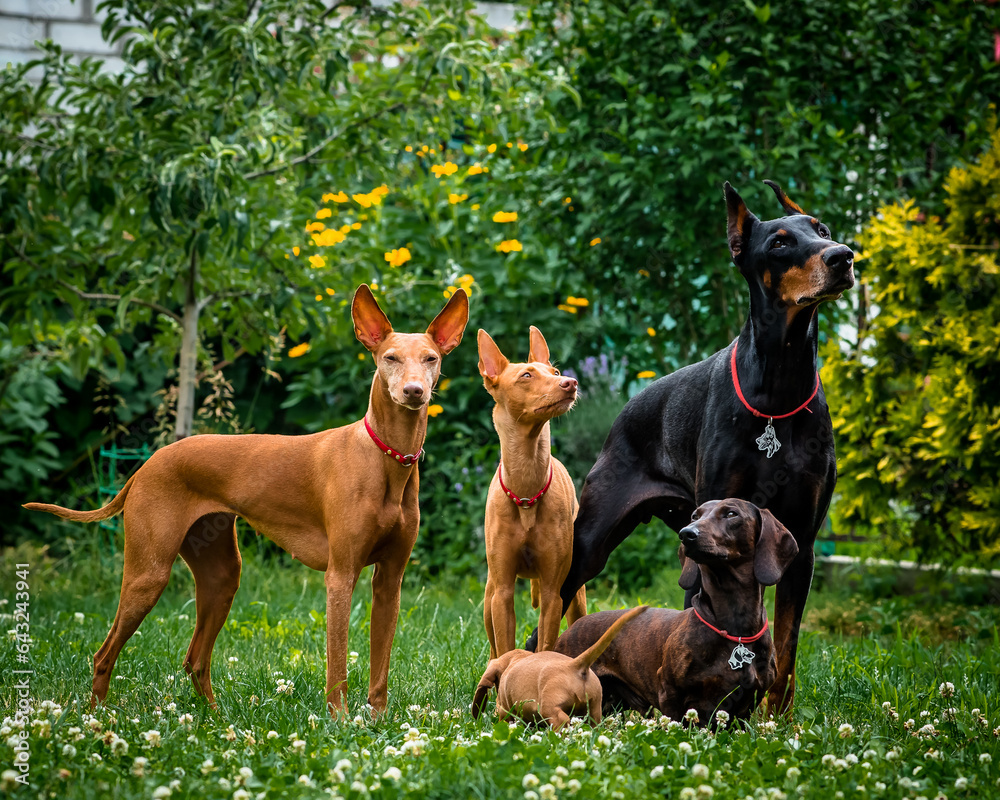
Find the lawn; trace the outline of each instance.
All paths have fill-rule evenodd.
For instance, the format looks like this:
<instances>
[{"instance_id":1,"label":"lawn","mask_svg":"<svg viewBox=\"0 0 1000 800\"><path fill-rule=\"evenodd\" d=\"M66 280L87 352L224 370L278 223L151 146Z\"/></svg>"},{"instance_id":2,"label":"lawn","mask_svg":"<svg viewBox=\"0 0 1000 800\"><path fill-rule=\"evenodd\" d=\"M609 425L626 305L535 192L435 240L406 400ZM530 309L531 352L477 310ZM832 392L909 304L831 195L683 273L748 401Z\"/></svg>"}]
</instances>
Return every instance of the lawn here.
<instances>
[{"instance_id":1,"label":"lawn","mask_svg":"<svg viewBox=\"0 0 1000 800\"><path fill-rule=\"evenodd\" d=\"M571 796L624 798L861 797L996 797L1000 792L1000 662L996 606L976 605L968 590L961 605L933 593L898 599L873 580L821 587L811 597L799 659L799 691L792 721L760 719L711 734L659 718L614 714L595 729L575 723L560 735L497 721L492 711L476 722L467 709L487 657L480 580L449 576L423 582L416 568L407 575L390 676L388 715L374 721L364 705L367 688L369 596L364 576L352 608L351 720L333 721L324 713L325 632L323 576L245 539L242 587L215 651L214 685L220 709L207 709L179 667L194 625L193 582L180 564L163 598L118 661L107 706L89 713L91 657L107 633L117 602L121 567L116 557L89 545L57 561L24 547L3 555L4 630L14 626L16 563L29 563L31 653L30 784L22 787L5 771L2 787L14 797L235 798L300 796L546 798ZM677 605L682 598L673 572L635 595L608 584L590 589L591 610L649 602ZM4 680L1 772L14 766L16 680ZM2 654L5 675L19 668L12 636ZM525 632L532 621L525 587L519 600L518 623Z\"/></svg>"}]
</instances>

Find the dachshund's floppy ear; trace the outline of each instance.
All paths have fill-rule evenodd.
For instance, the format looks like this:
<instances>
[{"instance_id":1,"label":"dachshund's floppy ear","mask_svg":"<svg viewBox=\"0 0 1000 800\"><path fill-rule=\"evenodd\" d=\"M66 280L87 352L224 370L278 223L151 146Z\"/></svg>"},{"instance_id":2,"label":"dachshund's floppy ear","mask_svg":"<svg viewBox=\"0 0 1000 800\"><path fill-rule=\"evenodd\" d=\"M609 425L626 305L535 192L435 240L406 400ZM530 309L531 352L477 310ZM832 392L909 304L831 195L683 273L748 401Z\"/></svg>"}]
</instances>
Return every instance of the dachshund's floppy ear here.
<instances>
[{"instance_id":1,"label":"dachshund's floppy ear","mask_svg":"<svg viewBox=\"0 0 1000 800\"><path fill-rule=\"evenodd\" d=\"M698 565L694 560L686 557L685 548L681 544L678 550L678 555L682 568L682 572L678 582L681 588L686 590L690 590L698 586L700 579L700 573Z\"/></svg>"},{"instance_id":2,"label":"dachshund's floppy ear","mask_svg":"<svg viewBox=\"0 0 1000 800\"><path fill-rule=\"evenodd\" d=\"M759 532L754 555L754 574L757 581L764 586L777 584L787 568L797 555L799 548L794 538L784 525L783 526L768 509L758 509L760 519Z\"/></svg>"},{"instance_id":3,"label":"dachshund's floppy ear","mask_svg":"<svg viewBox=\"0 0 1000 800\"><path fill-rule=\"evenodd\" d=\"M504 664L497 659L490 661L476 689L471 709L473 718L478 718L485 707L489 691L497 685L502 674Z\"/></svg>"}]
</instances>

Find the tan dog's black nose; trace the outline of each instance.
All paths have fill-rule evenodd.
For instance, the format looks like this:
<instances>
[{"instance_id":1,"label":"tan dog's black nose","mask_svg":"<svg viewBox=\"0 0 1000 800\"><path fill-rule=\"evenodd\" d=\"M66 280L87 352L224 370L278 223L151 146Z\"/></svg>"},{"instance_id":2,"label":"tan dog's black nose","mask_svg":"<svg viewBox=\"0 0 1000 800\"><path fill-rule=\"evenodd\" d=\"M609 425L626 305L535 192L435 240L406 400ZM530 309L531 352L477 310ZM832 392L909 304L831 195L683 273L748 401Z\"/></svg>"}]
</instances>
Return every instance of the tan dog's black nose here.
<instances>
[{"instance_id":1,"label":"tan dog's black nose","mask_svg":"<svg viewBox=\"0 0 1000 800\"><path fill-rule=\"evenodd\" d=\"M417 400L421 399L424 393L424 388L420 383L412 382L404 385L402 392L406 400Z\"/></svg>"},{"instance_id":2,"label":"tan dog's black nose","mask_svg":"<svg viewBox=\"0 0 1000 800\"><path fill-rule=\"evenodd\" d=\"M578 385L578 381L574 378L564 377L560 382L560 387L565 391L569 392L576 391Z\"/></svg>"}]
</instances>

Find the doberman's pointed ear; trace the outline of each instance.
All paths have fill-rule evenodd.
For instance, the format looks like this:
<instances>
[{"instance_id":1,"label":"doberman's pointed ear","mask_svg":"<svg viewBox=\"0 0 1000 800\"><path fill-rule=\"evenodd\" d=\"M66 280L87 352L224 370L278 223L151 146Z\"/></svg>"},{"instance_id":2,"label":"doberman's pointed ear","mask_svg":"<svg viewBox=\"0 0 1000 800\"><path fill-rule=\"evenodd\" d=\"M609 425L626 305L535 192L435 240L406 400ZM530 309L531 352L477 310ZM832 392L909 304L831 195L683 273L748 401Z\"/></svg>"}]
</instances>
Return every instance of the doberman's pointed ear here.
<instances>
[{"instance_id":1,"label":"doberman's pointed ear","mask_svg":"<svg viewBox=\"0 0 1000 800\"><path fill-rule=\"evenodd\" d=\"M469 319L469 305L468 296L464 290L458 289L452 296L442 310L429 325L426 332L434 341L440 349L442 354L446 355L456 348L462 339L464 331Z\"/></svg>"},{"instance_id":2,"label":"doberman's pointed ear","mask_svg":"<svg viewBox=\"0 0 1000 800\"><path fill-rule=\"evenodd\" d=\"M550 354L548 346L545 339L539 329L532 325L529 330L530 339L529 360L531 362L550 364Z\"/></svg>"},{"instance_id":3,"label":"doberman's pointed ear","mask_svg":"<svg viewBox=\"0 0 1000 800\"><path fill-rule=\"evenodd\" d=\"M694 589L698 586L700 578L700 571L696 562L686 557L685 548L681 544L678 551L678 555L682 568L682 572L678 582L681 588L688 590Z\"/></svg>"},{"instance_id":4,"label":"doberman's pointed ear","mask_svg":"<svg viewBox=\"0 0 1000 800\"><path fill-rule=\"evenodd\" d=\"M734 262L738 266L742 265L743 255L749 239L752 224L758 220L747 208L746 204L728 181L723 184L727 207L727 234L730 251Z\"/></svg>"},{"instance_id":5,"label":"doberman's pointed ear","mask_svg":"<svg viewBox=\"0 0 1000 800\"><path fill-rule=\"evenodd\" d=\"M805 214L802 208L796 203L789 199L778 184L769 180L762 181L773 190L780 204L787 215L800 214Z\"/></svg>"},{"instance_id":6,"label":"doberman's pointed ear","mask_svg":"<svg viewBox=\"0 0 1000 800\"><path fill-rule=\"evenodd\" d=\"M760 523L754 558L754 574L757 581L764 586L777 584L788 567L798 554L799 548L792 534L776 518L768 509L759 509Z\"/></svg>"},{"instance_id":7,"label":"doberman's pointed ear","mask_svg":"<svg viewBox=\"0 0 1000 800\"><path fill-rule=\"evenodd\" d=\"M379 306L367 284L361 284L357 289L353 299L352 308L352 315L356 337L368 350L374 352L385 339L393 330L389 320Z\"/></svg>"},{"instance_id":8,"label":"doberman's pointed ear","mask_svg":"<svg viewBox=\"0 0 1000 800\"><path fill-rule=\"evenodd\" d=\"M508 366L509 361L502 353L494 341L485 330L479 328L478 335L479 365L480 373L484 379L484 384L487 388L496 383L500 375Z\"/></svg>"}]
</instances>

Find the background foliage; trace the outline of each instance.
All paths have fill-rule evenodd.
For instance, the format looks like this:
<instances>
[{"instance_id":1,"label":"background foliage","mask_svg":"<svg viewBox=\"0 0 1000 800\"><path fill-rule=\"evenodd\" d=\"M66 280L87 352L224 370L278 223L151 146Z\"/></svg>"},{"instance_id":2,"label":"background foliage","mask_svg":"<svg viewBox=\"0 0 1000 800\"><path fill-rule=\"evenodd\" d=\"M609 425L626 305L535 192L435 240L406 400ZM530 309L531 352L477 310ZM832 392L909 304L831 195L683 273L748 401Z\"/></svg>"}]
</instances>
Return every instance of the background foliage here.
<instances>
[{"instance_id":1,"label":"background foliage","mask_svg":"<svg viewBox=\"0 0 1000 800\"><path fill-rule=\"evenodd\" d=\"M111 0L108 35L118 18L131 17L127 78L110 77L46 51L46 81L37 89L13 69L0 74L0 144L7 167L0 179L0 339L0 498L9 508L29 498L93 506L97 441L130 445L170 436L191 256L197 255L199 315L195 430L300 433L356 420L365 406L372 365L351 335L346 301L359 281L370 282L397 328L420 329L454 290L469 290L473 306L469 334L483 326L510 356L526 358L528 324L541 327L558 362L584 378L581 407L555 427L555 448L581 482L616 412L649 373L659 376L727 344L743 320L746 294L727 257L720 183L731 179L760 215L778 213L759 180L772 177L845 240L882 204L913 196L930 215L944 211L943 178L954 164L975 158L987 145L986 109L1000 91L986 6L861 0L840 4L533 2L525 5L524 28L506 37L487 30L459 0L433 0L411 7L338 6L333 26L324 4L303 0L240 3L147 5ZM471 335L447 360L422 467L423 530L414 557L426 569L482 569L482 503L498 454ZM673 556L665 527L653 525L617 552L610 568L626 580L642 580ZM3 536L80 537L88 533L47 518L16 516ZM864 295L824 309L825 324L871 316ZM849 439L837 444L842 457L870 464L871 456ZM602 355L615 380L586 374ZM114 295L113 302L82 298L79 293Z\"/></svg>"}]
</instances>

